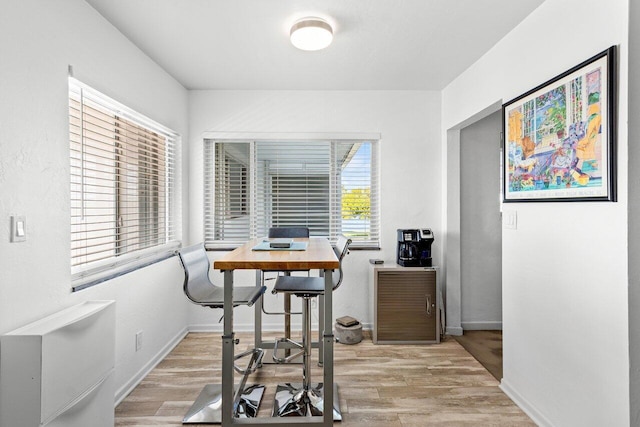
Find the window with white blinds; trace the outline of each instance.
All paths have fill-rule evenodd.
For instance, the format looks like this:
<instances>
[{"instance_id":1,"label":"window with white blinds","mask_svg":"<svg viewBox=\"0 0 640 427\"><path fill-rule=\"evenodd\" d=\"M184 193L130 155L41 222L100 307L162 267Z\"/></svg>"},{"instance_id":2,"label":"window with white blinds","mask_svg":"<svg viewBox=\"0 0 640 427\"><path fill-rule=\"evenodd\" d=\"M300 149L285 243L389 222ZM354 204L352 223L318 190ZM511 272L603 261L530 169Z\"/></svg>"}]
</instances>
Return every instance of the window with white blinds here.
<instances>
[{"instance_id":1,"label":"window with white blinds","mask_svg":"<svg viewBox=\"0 0 640 427\"><path fill-rule=\"evenodd\" d=\"M69 84L71 234L71 272L74 280L82 280L96 275L112 273L123 266L132 267L139 264L148 263L168 253L177 246L180 238L180 208L178 162L179 152L178 135L70 77Z\"/></svg>"},{"instance_id":2,"label":"window with white blinds","mask_svg":"<svg viewBox=\"0 0 640 427\"><path fill-rule=\"evenodd\" d=\"M377 160L377 141L346 140L324 141L227 141L205 140L204 152L205 192L205 241L208 247L230 247L239 245L252 238L266 236L270 227L309 227L311 236L327 237L334 242L340 233L352 238L354 247L379 247L379 212Z\"/></svg>"}]
</instances>

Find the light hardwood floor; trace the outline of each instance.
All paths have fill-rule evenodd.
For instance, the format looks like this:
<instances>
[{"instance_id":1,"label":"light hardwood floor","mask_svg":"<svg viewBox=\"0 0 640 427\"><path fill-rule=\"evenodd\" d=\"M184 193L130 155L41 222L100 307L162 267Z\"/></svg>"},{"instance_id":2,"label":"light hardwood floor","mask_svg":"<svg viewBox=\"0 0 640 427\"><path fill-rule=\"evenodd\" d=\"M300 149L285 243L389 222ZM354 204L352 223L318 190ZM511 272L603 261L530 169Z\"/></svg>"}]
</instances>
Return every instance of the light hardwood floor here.
<instances>
[{"instance_id":1,"label":"light hardwood floor","mask_svg":"<svg viewBox=\"0 0 640 427\"><path fill-rule=\"evenodd\" d=\"M446 338L441 344L424 346L406 345L374 345L366 332L365 339L357 345L335 344L335 381L338 385L343 419L337 426L349 427L354 426L380 427L413 426L536 426L498 387L499 382L454 339ZM206 383L220 383L221 371L221 338L219 333L190 333L134 390L116 409L116 426L181 426L181 419ZM301 365L266 365L252 375L248 382L260 383L267 386L258 416L270 416L276 384L301 381ZM252 342L252 334L236 334L241 340L236 351L248 348ZM314 363L311 370L315 381L321 381L321 368Z\"/></svg>"},{"instance_id":2,"label":"light hardwood floor","mask_svg":"<svg viewBox=\"0 0 640 427\"><path fill-rule=\"evenodd\" d=\"M470 331L464 331L463 335L455 337L455 340L467 350L472 355L498 380L502 379L503 371L502 342L502 331L498 330L472 330Z\"/></svg>"}]
</instances>

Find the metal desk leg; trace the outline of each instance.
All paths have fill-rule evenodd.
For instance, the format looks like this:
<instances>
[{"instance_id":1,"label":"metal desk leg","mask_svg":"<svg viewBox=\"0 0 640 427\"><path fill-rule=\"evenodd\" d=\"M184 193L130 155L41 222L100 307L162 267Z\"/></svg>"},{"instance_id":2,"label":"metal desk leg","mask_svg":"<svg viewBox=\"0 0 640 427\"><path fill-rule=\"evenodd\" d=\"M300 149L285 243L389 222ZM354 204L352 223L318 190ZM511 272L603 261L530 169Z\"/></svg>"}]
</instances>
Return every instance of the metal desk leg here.
<instances>
[{"instance_id":1,"label":"metal desk leg","mask_svg":"<svg viewBox=\"0 0 640 427\"><path fill-rule=\"evenodd\" d=\"M256 303L254 306L255 313L254 318L254 348L263 348L262 333L262 317L261 304ZM256 270L256 286L262 286L264 272L261 270ZM264 299L264 296L260 297Z\"/></svg>"},{"instance_id":2,"label":"metal desk leg","mask_svg":"<svg viewBox=\"0 0 640 427\"><path fill-rule=\"evenodd\" d=\"M318 310L319 314L318 323L318 366L322 367L324 362L323 345L323 333L325 313L324 310L324 295L320 295L318 298ZM325 271L320 269L319 273L320 277L325 277ZM332 272L328 275L332 278Z\"/></svg>"},{"instance_id":3,"label":"metal desk leg","mask_svg":"<svg viewBox=\"0 0 640 427\"><path fill-rule=\"evenodd\" d=\"M222 426L231 426L233 422L234 384L234 370L233 366L234 360L234 343L233 320L233 270L224 270L224 332L222 338L223 349L222 354Z\"/></svg>"},{"instance_id":4,"label":"metal desk leg","mask_svg":"<svg viewBox=\"0 0 640 427\"><path fill-rule=\"evenodd\" d=\"M333 351L334 337L332 327L332 295L333 289L332 274L332 270L326 269L324 271L325 284L324 301L324 319L323 344L324 364L323 368L324 384L324 408L323 410L324 424L327 427L333 426L334 412L334 386L333 377L334 373L333 360ZM340 409L336 409L341 419Z\"/></svg>"},{"instance_id":5,"label":"metal desk leg","mask_svg":"<svg viewBox=\"0 0 640 427\"><path fill-rule=\"evenodd\" d=\"M325 313L324 312L324 303L325 305L324 295L320 295L318 298L318 310L319 314L318 325L318 365L322 367L324 363L323 344L323 334Z\"/></svg>"},{"instance_id":6,"label":"metal desk leg","mask_svg":"<svg viewBox=\"0 0 640 427\"><path fill-rule=\"evenodd\" d=\"M291 294L284 294L284 312L288 314L284 314L284 339L291 339L291 315L287 313L291 313ZM288 347L285 351L285 358L291 355L291 351ZM286 276L290 274L285 273Z\"/></svg>"}]
</instances>

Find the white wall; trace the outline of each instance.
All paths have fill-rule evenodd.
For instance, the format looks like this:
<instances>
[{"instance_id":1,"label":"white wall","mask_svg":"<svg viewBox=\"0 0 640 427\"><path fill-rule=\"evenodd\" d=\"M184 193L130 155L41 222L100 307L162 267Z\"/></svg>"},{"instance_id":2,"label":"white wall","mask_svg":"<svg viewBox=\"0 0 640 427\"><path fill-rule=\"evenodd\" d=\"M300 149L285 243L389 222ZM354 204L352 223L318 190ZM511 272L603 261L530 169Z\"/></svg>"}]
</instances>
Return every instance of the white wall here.
<instances>
[{"instance_id":1,"label":"white wall","mask_svg":"<svg viewBox=\"0 0 640 427\"><path fill-rule=\"evenodd\" d=\"M500 179L500 164L499 160L500 146L501 114L497 112L462 129L460 133L460 209L461 213L460 226L461 254L461 324L464 330L502 330L502 303L501 252L502 240L499 193Z\"/></svg>"},{"instance_id":2,"label":"white wall","mask_svg":"<svg viewBox=\"0 0 640 427\"><path fill-rule=\"evenodd\" d=\"M396 228L429 226L434 229L436 240L434 244L434 263L438 264L442 258L441 232L441 190L440 103L440 93L420 91L191 91L190 96L190 130L192 150L190 160L191 239L195 241L203 239L202 224L202 133L211 131L230 132L368 132L380 133L382 137L380 144L382 251L354 251L344 260L345 280L334 296L334 316L338 317L349 314L369 327L374 319L368 301L372 296L372 285L368 280L369 258L381 258L395 262ZM194 306L190 320L190 324L204 329L221 328L217 322L219 315ZM236 330L252 328L253 310L242 309L235 314ZM277 329L281 322L279 317L264 317L265 329ZM266 296L274 309L282 306L271 294ZM254 275L248 273L241 275L245 283L253 283ZM217 283L222 283L221 274L216 272ZM211 255L217 258L223 254L218 252Z\"/></svg>"},{"instance_id":3,"label":"white wall","mask_svg":"<svg viewBox=\"0 0 640 427\"><path fill-rule=\"evenodd\" d=\"M631 425L640 425L640 265L637 261L640 254L640 194L636 191L629 194L629 329L630 365L630 395ZM637 71L640 70L640 2L634 1L629 4L630 11L629 30L629 69L636 71L629 74L629 117L640 118L640 76ZM640 183L640 144L629 144L629 182ZM640 137L640 121L635 119L629 121L629 141L638 141Z\"/></svg>"},{"instance_id":4,"label":"white wall","mask_svg":"<svg viewBox=\"0 0 640 427\"><path fill-rule=\"evenodd\" d=\"M507 207L518 212L518 230L503 230L503 262L504 390L542 425L569 426L629 425L629 368L627 246L627 79L627 57L628 1L566 0L547 0L513 31L443 91L443 109L442 144L446 147L448 131L498 101L506 102L612 45L619 45L618 179L619 195L617 203L527 203L511 204Z\"/></svg>"},{"instance_id":5,"label":"white wall","mask_svg":"<svg viewBox=\"0 0 640 427\"><path fill-rule=\"evenodd\" d=\"M185 299L181 291L182 275L178 260L173 258L76 293L71 293L70 270L69 134L68 115L68 64L72 65L77 78L138 111L187 137L187 91L134 46L82 0L15 0L3 2L0 24L0 221L3 232L0 239L0 334L85 300L107 299L116 301L116 386L119 398L147 366L185 331L187 315ZM27 215L27 242L9 243L9 218L11 214ZM135 353L135 332L144 330L143 349Z\"/></svg>"}]
</instances>

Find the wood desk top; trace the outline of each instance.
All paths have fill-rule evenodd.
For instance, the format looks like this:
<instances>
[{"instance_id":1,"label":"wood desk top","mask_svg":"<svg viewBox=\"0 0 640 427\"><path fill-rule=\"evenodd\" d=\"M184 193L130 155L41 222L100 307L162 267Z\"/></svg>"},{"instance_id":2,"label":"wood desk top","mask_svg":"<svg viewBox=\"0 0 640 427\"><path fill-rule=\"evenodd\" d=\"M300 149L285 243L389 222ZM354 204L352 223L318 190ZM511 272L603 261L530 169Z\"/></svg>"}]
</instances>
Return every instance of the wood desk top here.
<instances>
[{"instance_id":1,"label":"wood desk top","mask_svg":"<svg viewBox=\"0 0 640 427\"><path fill-rule=\"evenodd\" d=\"M220 270L250 269L279 271L296 270L327 269L339 269L339 261L327 238L295 238L294 241L308 241L307 250L297 251L278 250L270 251L252 251L252 248L261 242L263 238L256 238L230 252L220 259L214 261L214 268Z\"/></svg>"}]
</instances>

